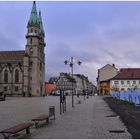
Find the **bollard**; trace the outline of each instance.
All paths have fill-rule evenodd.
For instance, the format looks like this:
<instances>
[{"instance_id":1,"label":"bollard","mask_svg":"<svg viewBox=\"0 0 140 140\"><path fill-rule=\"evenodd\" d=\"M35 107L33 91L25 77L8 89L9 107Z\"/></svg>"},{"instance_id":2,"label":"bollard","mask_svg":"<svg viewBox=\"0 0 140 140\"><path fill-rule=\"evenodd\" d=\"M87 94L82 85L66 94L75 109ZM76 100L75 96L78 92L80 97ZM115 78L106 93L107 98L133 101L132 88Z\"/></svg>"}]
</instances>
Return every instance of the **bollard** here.
<instances>
[{"instance_id":1,"label":"bollard","mask_svg":"<svg viewBox=\"0 0 140 140\"><path fill-rule=\"evenodd\" d=\"M49 117L52 117L53 115L53 120L55 120L55 106L49 106Z\"/></svg>"}]
</instances>

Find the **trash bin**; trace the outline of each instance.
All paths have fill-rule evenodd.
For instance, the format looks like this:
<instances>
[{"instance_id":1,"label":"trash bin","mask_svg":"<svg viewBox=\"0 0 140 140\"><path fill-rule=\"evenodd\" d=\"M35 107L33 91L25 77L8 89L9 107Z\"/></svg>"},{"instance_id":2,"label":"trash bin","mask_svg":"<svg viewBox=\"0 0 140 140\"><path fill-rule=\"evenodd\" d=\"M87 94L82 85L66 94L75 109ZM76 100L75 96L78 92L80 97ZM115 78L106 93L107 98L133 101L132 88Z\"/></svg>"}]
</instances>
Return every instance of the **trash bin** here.
<instances>
[{"instance_id":1,"label":"trash bin","mask_svg":"<svg viewBox=\"0 0 140 140\"><path fill-rule=\"evenodd\" d=\"M49 106L49 117L53 117L54 120L55 118L55 106Z\"/></svg>"}]
</instances>

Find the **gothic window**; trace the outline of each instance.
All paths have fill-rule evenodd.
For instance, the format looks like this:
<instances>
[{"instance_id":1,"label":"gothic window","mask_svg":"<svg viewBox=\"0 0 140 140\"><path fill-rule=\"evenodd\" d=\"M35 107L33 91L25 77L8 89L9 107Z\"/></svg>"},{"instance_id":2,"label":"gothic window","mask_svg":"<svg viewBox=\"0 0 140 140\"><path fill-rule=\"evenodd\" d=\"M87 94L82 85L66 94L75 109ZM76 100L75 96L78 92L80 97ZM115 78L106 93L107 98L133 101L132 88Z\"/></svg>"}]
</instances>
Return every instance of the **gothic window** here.
<instances>
[{"instance_id":1,"label":"gothic window","mask_svg":"<svg viewBox=\"0 0 140 140\"><path fill-rule=\"evenodd\" d=\"M31 34L33 31L33 29L31 29Z\"/></svg>"},{"instance_id":2,"label":"gothic window","mask_svg":"<svg viewBox=\"0 0 140 140\"><path fill-rule=\"evenodd\" d=\"M40 71L42 68L42 63L40 61Z\"/></svg>"},{"instance_id":3,"label":"gothic window","mask_svg":"<svg viewBox=\"0 0 140 140\"><path fill-rule=\"evenodd\" d=\"M32 60L31 62L30 60L29 65L32 66L33 64Z\"/></svg>"},{"instance_id":4,"label":"gothic window","mask_svg":"<svg viewBox=\"0 0 140 140\"><path fill-rule=\"evenodd\" d=\"M5 86L4 89L4 91L7 91L7 86Z\"/></svg>"},{"instance_id":5,"label":"gothic window","mask_svg":"<svg viewBox=\"0 0 140 140\"><path fill-rule=\"evenodd\" d=\"M30 38L30 44L32 44L32 38Z\"/></svg>"},{"instance_id":6,"label":"gothic window","mask_svg":"<svg viewBox=\"0 0 140 140\"><path fill-rule=\"evenodd\" d=\"M5 70L4 73L4 83L8 83L8 70Z\"/></svg>"},{"instance_id":7,"label":"gothic window","mask_svg":"<svg viewBox=\"0 0 140 140\"><path fill-rule=\"evenodd\" d=\"M15 86L15 90L17 93L18 89L18 86Z\"/></svg>"},{"instance_id":8,"label":"gothic window","mask_svg":"<svg viewBox=\"0 0 140 140\"><path fill-rule=\"evenodd\" d=\"M16 69L15 72L15 83L18 83L19 81L19 70Z\"/></svg>"}]
</instances>

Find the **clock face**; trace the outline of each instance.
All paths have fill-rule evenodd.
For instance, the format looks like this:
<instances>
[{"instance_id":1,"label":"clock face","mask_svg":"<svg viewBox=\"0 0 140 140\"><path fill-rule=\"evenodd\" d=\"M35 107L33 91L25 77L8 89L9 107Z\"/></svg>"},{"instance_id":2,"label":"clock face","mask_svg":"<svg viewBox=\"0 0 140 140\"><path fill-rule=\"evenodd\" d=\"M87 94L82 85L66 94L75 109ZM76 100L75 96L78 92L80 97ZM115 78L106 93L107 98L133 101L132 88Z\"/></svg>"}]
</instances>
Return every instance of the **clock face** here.
<instances>
[{"instance_id":1,"label":"clock face","mask_svg":"<svg viewBox=\"0 0 140 140\"><path fill-rule=\"evenodd\" d=\"M30 47L30 52L33 53L33 49L31 48Z\"/></svg>"}]
</instances>

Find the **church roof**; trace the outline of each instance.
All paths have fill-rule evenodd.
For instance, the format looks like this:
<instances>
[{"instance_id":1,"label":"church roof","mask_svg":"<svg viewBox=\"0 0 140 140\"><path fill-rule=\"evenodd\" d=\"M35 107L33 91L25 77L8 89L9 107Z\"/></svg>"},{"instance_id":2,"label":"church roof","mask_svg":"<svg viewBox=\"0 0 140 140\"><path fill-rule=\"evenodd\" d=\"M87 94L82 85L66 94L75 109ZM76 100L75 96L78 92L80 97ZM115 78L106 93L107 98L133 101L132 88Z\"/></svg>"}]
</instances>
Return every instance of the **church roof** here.
<instances>
[{"instance_id":1,"label":"church roof","mask_svg":"<svg viewBox=\"0 0 140 140\"><path fill-rule=\"evenodd\" d=\"M25 51L0 51L0 63L14 62L16 61L19 62L23 61L23 59L25 55Z\"/></svg>"}]
</instances>

